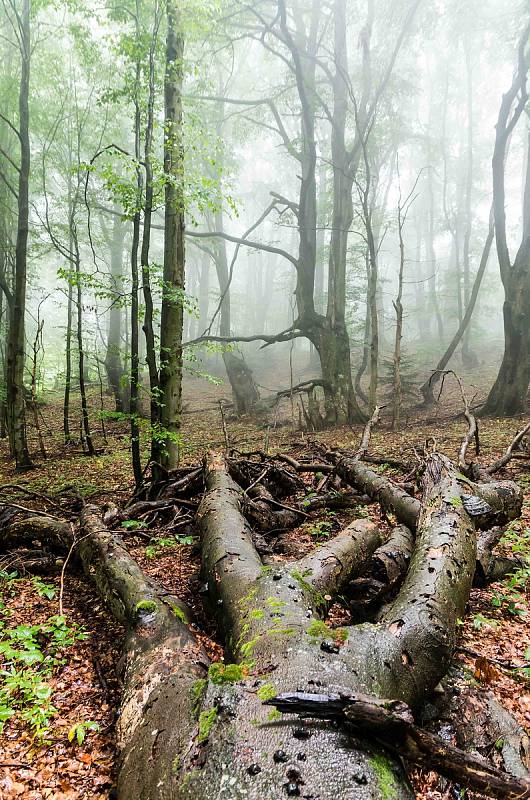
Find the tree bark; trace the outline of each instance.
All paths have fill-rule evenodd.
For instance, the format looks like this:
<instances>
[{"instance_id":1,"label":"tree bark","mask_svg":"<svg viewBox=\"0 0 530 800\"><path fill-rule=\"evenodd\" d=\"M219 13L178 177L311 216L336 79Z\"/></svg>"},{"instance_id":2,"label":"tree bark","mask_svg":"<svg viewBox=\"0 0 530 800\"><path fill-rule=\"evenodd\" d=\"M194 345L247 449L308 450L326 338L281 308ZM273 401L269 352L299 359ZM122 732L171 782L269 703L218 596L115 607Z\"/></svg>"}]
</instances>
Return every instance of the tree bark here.
<instances>
[{"instance_id":1,"label":"tree bark","mask_svg":"<svg viewBox=\"0 0 530 800\"><path fill-rule=\"evenodd\" d=\"M518 55L518 69L511 87L502 99L496 130L495 146L492 161L493 185L493 209L495 221L495 236L500 272L505 294L503 310L505 344L503 358L497 378L480 413L501 416L508 416L525 411L530 380L530 207L524 207L522 238L516 255L512 263L507 242L505 204L505 166L506 150L510 136L526 105L528 98L527 86L528 60L526 53L530 23L528 23L520 39ZM530 190L530 161L526 164L525 198Z\"/></svg>"},{"instance_id":2,"label":"tree bark","mask_svg":"<svg viewBox=\"0 0 530 800\"><path fill-rule=\"evenodd\" d=\"M19 91L19 123L18 128L20 148L20 163L18 173L18 206L17 229L15 252L15 271L12 301L10 308L6 377L7 381L7 392L6 403L10 448L18 470L26 470L33 466L28 450L26 434L26 412L24 392L26 282L27 264L27 248L29 228L29 184L31 152L29 134L29 100L31 51L30 28L30 0L23 0L20 15L17 15L21 63L21 69Z\"/></svg>"},{"instance_id":3,"label":"tree bark","mask_svg":"<svg viewBox=\"0 0 530 800\"><path fill-rule=\"evenodd\" d=\"M122 306L121 297L123 289L122 278L122 260L125 230L123 221L116 215L113 222L112 239L110 245L110 266L111 290L114 294L109 312L107 345L105 357L105 366L108 384L114 398L116 413L124 410L123 395L123 384L124 372L121 360L121 326Z\"/></svg>"},{"instance_id":4,"label":"tree bark","mask_svg":"<svg viewBox=\"0 0 530 800\"><path fill-rule=\"evenodd\" d=\"M369 495L380 504L384 510L393 513L400 522L413 529L416 527L421 507L420 501L409 494L395 483L370 469L361 460L332 453L331 458L335 462L337 474L348 483L361 492ZM519 518L522 505L522 492L519 486L510 481L493 481L486 483L477 483L469 480L459 472L458 478L462 486L463 503L474 517L475 524L482 528Z\"/></svg>"},{"instance_id":5,"label":"tree bark","mask_svg":"<svg viewBox=\"0 0 530 800\"><path fill-rule=\"evenodd\" d=\"M183 300L185 273L184 227L184 204L183 181L184 159L182 135L182 96L184 39L181 27L180 15L174 0L167 0L166 6L167 12L166 67L164 83L165 104L164 152L165 192L164 263L161 320L160 351L160 432L159 461L165 469L172 469L178 464L182 382L182 352Z\"/></svg>"}]
</instances>

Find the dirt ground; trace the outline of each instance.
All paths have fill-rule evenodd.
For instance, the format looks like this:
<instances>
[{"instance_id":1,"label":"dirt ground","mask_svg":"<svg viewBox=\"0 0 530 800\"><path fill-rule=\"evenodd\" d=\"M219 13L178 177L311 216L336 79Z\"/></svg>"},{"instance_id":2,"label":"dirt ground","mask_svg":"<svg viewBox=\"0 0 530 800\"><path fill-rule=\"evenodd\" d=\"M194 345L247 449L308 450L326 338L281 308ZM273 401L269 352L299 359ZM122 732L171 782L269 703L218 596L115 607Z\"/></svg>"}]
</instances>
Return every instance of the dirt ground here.
<instances>
[{"instance_id":1,"label":"dirt ground","mask_svg":"<svg viewBox=\"0 0 530 800\"><path fill-rule=\"evenodd\" d=\"M41 578L54 589L44 598L30 575L9 579L5 576L17 569L15 560L1 559L0 600L6 626L35 625L58 613L60 595L67 620L85 634L62 652L64 663L54 671L50 681L55 712L47 740L40 744L17 716L7 721L0 739L0 798L14 798L68 800L113 798L116 711L120 694L119 661L122 630L108 615L89 581L66 569L62 588L59 572ZM51 498L17 495L18 504L75 520L75 504L79 497L99 505L124 502L132 491L126 421L107 418L100 422L100 396L96 387L89 394L98 456L90 459L83 455L79 444L64 448L61 432L61 397L50 392L40 409L47 459L37 458L36 470L17 476L7 455L5 441L0 441L0 502L13 496L5 486L13 483ZM454 659L463 667L465 680L473 683L480 692L491 691L512 711L522 725L530 729L530 701L527 678L521 670L499 667L483 670L479 656L521 666L530 652L530 631L525 607L519 600L514 606L503 600L504 587L494 585L472 592L468 614L460 628L460 649ZM149 535L164 539L164 530L150 529L147 537L124 528L124 538L143 568L167 589L189 603L196 614L196 630L215 660L224 655L210 622L203 617L198 591L199 552L194 539L193 519L181 529L183 544L148 542ZM428 435L435 438L437 448L454 459L465 428L457 386L448 379L439 406L426 412L413 409L406 412L402 429L393 434L384 418L372 436L371 452L413 464ZM257 420L231 418L228 409L226 415L229 446L246 450L257 448L301 454L310 440L355 450L361 429L346 427L310 434L298 430L299 406L286 399L277 410ZM196 463L207 448L225 448L218 401L228 397L227 387L194 376L186 380L184 394L183 463ZM522 420L487 420L480 422L481 453L478 459L485 464L502 454ZM315 525L319 515L288 535L303 550L349 522L353 511L332 516L323 530ZM530 526L530 474L523 462L512 462L501 476L517 480L526 492L522 518L511 528L522 536ZM418 798L429 800L453 796L449 785L440 784L433 773L414 773L413 778ZM469 394L478 404L490 377L479 373L466 383ZM75 725L97 722L98 730L87 730L82 744L67 736ZM290 385L288 375L274 375L274 384ZM367 505L364 513L377 517L377 506ZM32 448L37 452L35 432L31 430ZM77 396L72 401L77 414ZM103 404L110 409L110 397Z\"/></svg>"}]
</instances>

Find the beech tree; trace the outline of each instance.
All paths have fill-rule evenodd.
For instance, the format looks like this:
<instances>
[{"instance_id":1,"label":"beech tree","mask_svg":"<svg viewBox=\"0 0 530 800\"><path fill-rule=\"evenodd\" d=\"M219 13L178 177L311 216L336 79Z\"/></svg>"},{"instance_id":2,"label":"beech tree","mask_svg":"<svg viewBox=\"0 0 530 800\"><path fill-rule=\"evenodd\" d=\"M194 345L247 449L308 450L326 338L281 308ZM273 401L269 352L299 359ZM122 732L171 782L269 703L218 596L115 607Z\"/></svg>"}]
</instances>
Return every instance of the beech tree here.
<instances>
[{"instance_id":1,"label":"beech tree","mask_svg":"<svg viewBox=\"0 0 530 800\"><path fill-rule=\"evenodd\" d=\"M26 350L25 329L28 232L29 228L29 182L31 162L29 104L31 57L31 9L30 0L22 0L21 9L14 0L7 5L6 11L12 34L18 44L20 56L20 70L18 100L18 124L14 123L2 115L2 119L16 136L19 152L18 165L13 159L8 158L18 175L17 190L12 187L2 170L2 178L16 199L17 209L16 235L13 284L8 286L3 263L0 275L3 291L9 306L9 320L6 365L6 402L7 424L11 451L19 471L33 467L27 444L24 384L25 354Z\"/></svg>"},{"instance_id":2,"label":"beech tree","mask_svg":"<svg viewBox=\"0 0 530 800\"><path fill-rule=\"evenodd\" d=\"M528 51L529 23L520 38L516 71L511 87L503 96L496 128L495 146L492 161L493 183L493 212L495 223L495 240L501 278L505 294L503 310L504 326L504 354L499 373L481 412L505 416L525 410L530 377L530 205L530 163L527 159L523 198L521 241L513 261L510 255L506 233L505 186L505 165L507 148L510 137L524 111L528 101L527 80L530 56Z\"/></svg>"}]
</instances>

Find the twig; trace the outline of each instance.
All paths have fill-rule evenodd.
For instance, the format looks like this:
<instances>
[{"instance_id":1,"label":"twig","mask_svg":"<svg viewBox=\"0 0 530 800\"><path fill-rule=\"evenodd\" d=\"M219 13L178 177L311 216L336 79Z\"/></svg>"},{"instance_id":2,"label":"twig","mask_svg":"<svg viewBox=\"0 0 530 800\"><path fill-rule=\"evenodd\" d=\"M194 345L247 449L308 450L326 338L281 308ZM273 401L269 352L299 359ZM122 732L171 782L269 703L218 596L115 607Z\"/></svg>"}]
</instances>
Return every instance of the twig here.
<instances>
[{"instance_id":1,"label":"twig","mask_svg":"<svg viewBox=\"0 0 530 800\"><path fill-rule=\"evenodd\" d=\"M486 658L488 662L506 670L512 670L529 669L529 663L515 664L501 659L491 658L469 648L463 646L459 646L455 649L459 652L474 658Z\"/></svg>"},{"instance_id":2,"label":"twig","mask_svg":"<svg viewBox=\"0 0 530 800\"><path fill-rule=\"evenodd\" d=\"M516 434L503 456L492 464L487 470L488 474L492 474L505 466L515 454L514 451L520 444L526 435L530 430L530 422L528 422L524 428Z\"/></svg>"},{"instance_id":3,"label":"twig","mask_svg":"<svg viewBox=\"0 0 530 800\"><path fill-rule=\"evenodd\" d=\"M243 492L244 495L247 495L249 491L257 485L266 476L270 469L270 468L271 467L267 466L255 481L252 482Z\"/></svg>"},{"instance_id":4,"label":"twig","mask_svg":"<svg viewBox=\"0 0 530 800\"><path fill-rule=\"evenodd\" d=\"M230 448L229 439L224 412L223 401L219 399L218 403L220 411L222 423L222 426L224 437L226 453Z\"/></svg>"},{"instance_id":5,"label":"twig","mask_svg":"<svg viewBox=\"0 0 530 800\"><path fill-rule=\"evenodd\" d=\"M42 516L59 521L61 521L59 517L53 515L46 512L25 507L15 503L9 502L4 503L0 503L0 507L13 508L26 513Z\"/></svg>"}]
</instances>

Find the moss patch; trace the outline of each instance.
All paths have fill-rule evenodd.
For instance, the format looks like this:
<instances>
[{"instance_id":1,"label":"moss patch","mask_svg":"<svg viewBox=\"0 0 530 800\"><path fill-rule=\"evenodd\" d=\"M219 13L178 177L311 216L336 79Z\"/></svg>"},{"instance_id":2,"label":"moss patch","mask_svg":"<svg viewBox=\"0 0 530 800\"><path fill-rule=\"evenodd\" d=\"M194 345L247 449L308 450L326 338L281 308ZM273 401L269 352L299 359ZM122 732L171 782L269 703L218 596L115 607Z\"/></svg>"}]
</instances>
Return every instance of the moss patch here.
<instances>
[{"instance_id":1,"label":"moss patch","mask_svg":"<svg viewBox=\"0 0 530 800\"><path fill-rule=\"evenodd\" d=\"M271 699L277 695L277 688L271 683L265 683L257 690L257 697L263 702Z\"/></svg>"},{"instance_id":2,"label":"moss patch","mask_svg":"<svg viewBox=\"0 0 530 800\"><path fill-rule=\"evenodd\" d=\"M333 639L338 644L344 644L348 637L348 628L338 628L332 629L323 621L313 619L307 629L307 634L315 640L326 639Z\"/></svg>"},{"instance_id":3,"label":"moss patch","mask_svg":"<svg viewBox=\"0 0 530 800\"><path fill-rule=\"evenodd\" d=\"M249 667L245 664L225 664L221 662L217 662L210 665L208 672L208 675L211 682L217 685L237 682L245 679L249 673Z\"/></svg>"},{"instance_id":4,"label":"moss patch","mask_svg":"<svg viewBox=\"0 0 530 800\"><path fill-rule=\"evenodd\" d=\"M144 600L137 603L134 610L135 614L136 615L154 613L156 612L158 607L156 602L152 600Z\"/></svg>"},{"instance_id":5,"label":"moss patch","mask_svg":"<svg viewBox=\"0 0 530 800\"><path fill-rule=\"evenodd\" d=\"M207 687L208 681L205 679L199 679L194 683L192 687L193 707L193 712L196 717Z\"/></svg>"},{"instance_id":6,"label":"moss patch","mask_svg":"<svg viewBox=\"0 0 530 800\"><path fill-rule=\"evenodd\" d=\"M326 602L323 595L314 588L305 578L310 572L309 570L304 572L303 574L296 570L291 571L291 577L297 582L300 588L309 599L312 604L317 608L326 607Z\"/></svg>"},{"instance_id":7,"label":"moss patch","mask_svg":"<svg viewBox=\"0 0 530 800\"><path fill-rule=\"evenodd\" d=\"M173 760L171 769L173 774L177 774L179 772L181 765L181 761L180 756L177 755Z\"/></svg>"},{"instance_id":8,"label":"moss patch","mask_svg":"<svg viewBox=\"0 0 530 800\"><path fill-rule=\"evenodd\" d=\"M197 741L201 743L207 740L217 717L217 708L214 707L206 711L202 711L199 716L198 726L199 726Z\"/></svg>"},{"instance_id":9,"label":"moss patch","mask_svg":"<svg viewBox=\"0 0 530 800\"><path fill-rule=\"evenodd\" d=\"M177 618L185 624L189 623L185 613L184 612L179 606L175 604L171 604L171 609L176 618Z\"/></svg>"},{"instance_id":10,"label":"moss patch","mask_svg":"<svg viewBox=\"0 0 530 800\"><path fill-rule=\"evenodd\" d=\"M374 755L370 760L370 764L376 775L379 783L380 796L382 800L391 800L397 796L397 785L391 762L388 758L382 755Z\"/></svg>"}]
</instances>

